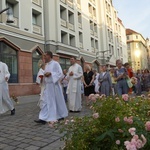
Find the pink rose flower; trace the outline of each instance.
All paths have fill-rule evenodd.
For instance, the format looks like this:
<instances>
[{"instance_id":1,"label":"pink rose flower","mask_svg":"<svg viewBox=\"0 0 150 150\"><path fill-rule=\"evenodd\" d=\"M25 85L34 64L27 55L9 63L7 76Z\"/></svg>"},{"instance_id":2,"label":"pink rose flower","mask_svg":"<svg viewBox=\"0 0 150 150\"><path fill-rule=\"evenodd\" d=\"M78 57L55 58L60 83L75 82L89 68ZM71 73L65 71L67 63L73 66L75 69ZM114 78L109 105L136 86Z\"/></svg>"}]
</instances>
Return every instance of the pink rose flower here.
<instances>
[{"instance_id":1,"label":"pink rose flower","mask_svg":"<svg viewBox=\"0 0 150 150\"><path fill-rule=\"evenodd\" d=\"M124 117L124 121L127 122L128 118L126 117Z\"/></svg>"},{"instance_id":2,"label":"pink rose flower","mask_svg":"<svg viewBox=\"0 0 150 150\"><path fill-rule=\"evenodd\" d=\"M118 145L120 145L120 140L117 140L116 143Z\"/></svg>"},{"instance_id":3,"label":"pink rose flower","mask_svg":"<svg viewBox=\"0 0 150 150\"><path fill-rule=\"evenodd\" d=\"M148 131L150 131L150 121L147 121L145 125L145 129Z\"/></svg>"},{"instance_id":4,"label":"pink rose flower","mask_svg":"<svg viewBox=\"0 0 150 150\"><path fill-rule=\"evenodd\" d=\"M123 94L122 97L124 101L128 101L129 97L128 94Z\"/></svg>"},{"instance_id":5,"label":"pink rose flower","mask_svg":"<svg viewBox=\"0 0 150 150\"><path fill-rule=\"evenodd\" d=\"M123 133L124 131L122 129L118 129L118 132Z\"/></svg>"},{"instance_id":6,"label":"pink rose flower","mask_svg":"<svg viewBox=\"0 0 150 150\"><path fill-rule=\"evenodd\" d=\"M131 135L135 135L136 128L131 128L128 130Z\"/></svg>"},{"instance_id":7,"label":"pink rose flower","mask_svg":"<svg viewBox=\"0 0 150 150\"><path fill-rule=\"evenodd\" d=\"M116 122L120 122L120 118L118 117L116 118L115 119Z\"/></svg>"},{"instance_id":8,"label":"pink rose flower","mask_svg":"<svg viewBox=\"0 0 150 150\"><path fill-rule=\"evenodd\" d=\"M133 139L138 140L139 138L139 136L137 135L135 135L134 134Z\"/></svg>"},{"instance_id":9,"label":"pink rose flower","mask_svg":"<svg viewBox=\"0 0 150 150\"><path fill-rule=\"evenodd\" d=\"M143 141L143 148L144 146L147 142L147 140L142 133L141 137Z\"/></svg>"},{"instance_id":10,"label":"pink rose flower","mask_svg":"<svg viewBox=\"0 0 150 150\"><path fill-rule=\"evenodd\" d=\"M98 117L99 119L99 114L98 113L94 113L93 116L93 118L97 119Z\"/></svg>"},{"instance_id":11,"label":"pink rose flower","mask_svg":"<svg viewBox=\"0 0 150 150\"><path fill-rule=\"evenodd\" d=\"M139 149L143 147L143 143L139 138L136 142L136 147Z\"/></svg>"}]
</instances>

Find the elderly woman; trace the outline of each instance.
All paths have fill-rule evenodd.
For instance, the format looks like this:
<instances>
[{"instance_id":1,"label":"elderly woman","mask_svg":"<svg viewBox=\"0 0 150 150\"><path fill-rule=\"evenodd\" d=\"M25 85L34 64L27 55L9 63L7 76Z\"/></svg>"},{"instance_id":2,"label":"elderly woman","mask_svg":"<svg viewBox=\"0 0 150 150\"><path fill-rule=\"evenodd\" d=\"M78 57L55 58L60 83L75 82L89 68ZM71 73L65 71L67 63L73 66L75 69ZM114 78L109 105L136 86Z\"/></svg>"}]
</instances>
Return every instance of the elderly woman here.
<instances>
[{"instance_id":1,"label":"elderly woman","mask_svg":"<svg viewBox=\"0 0 150 150\"><path fill-rule=\"evenodd\" d=\"M110 74L107 70L107 66L105 65L104 64L101 68L101 73L99 75L98 82L99 80L100 88L99 87L100 94L105 94L106 96L110 96L111 89L112 87L112 83L111 79Z\"/></svg>"},{"instance_id":2,"label":"elderly woman","mask_svg":"<svg viewBox=\"0 0 150 150\"><path fill-rule=\"evenodd\" d=\"M129 88L126 80L128 77L128 73L126 69L126 68L123 67L122 62L121 60L117 60L116 63L117 69L116 69L114 74L115 80L116 82L117 80L117 93L120 97L122 94L128 94L128 92Z\"/></svg>"},{"instance_id":3,"label":"elderly woman","mask_svg":"<svg viewBox=\"0 0 150 150\"><path fill-rule=\"evenodd\" d=\"M85 66L85 71L83 75L83 79L84 89L84 93L86 100L87 105L89 102L88 96L93 93L94 93L94 82L95 76L93 72L92 70L91 72L91 67L88 65Z\"/></svg>"}]
</instances>

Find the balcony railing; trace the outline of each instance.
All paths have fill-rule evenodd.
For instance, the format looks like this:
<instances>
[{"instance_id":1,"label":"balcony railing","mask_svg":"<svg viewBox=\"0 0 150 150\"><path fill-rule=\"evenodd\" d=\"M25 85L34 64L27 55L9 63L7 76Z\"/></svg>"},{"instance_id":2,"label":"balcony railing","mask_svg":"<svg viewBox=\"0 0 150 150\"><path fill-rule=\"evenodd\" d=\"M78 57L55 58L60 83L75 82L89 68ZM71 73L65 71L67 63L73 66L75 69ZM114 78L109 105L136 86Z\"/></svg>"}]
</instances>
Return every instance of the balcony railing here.
<instances>
[{"instance_id":1,"label":"balcony railing","mask_svg":"<svg viewBox=\"0 0 150 150\"><path fill-rule=\"evenodd\" d=\"M80 23L78 23L78 27L81 28L82 28L82 24Z\"/></svg>"},{"instance_id":2,"label":"balcony railing","mask_svg":"<svg viewBox=\"0 0 150 150\"><path fill-rule=\"evenodd\" d=\"M32 0L33 3L37 5L41 6L41 0Z\"/></svg>"},{"instance_id":3,"label":"balcony railing","mask_svg":"<svg viewBox=\"0 0 150 150\"><path fill-rule=\"evenodd\" d=\"M42 32L41 28L42 29L40 26L36 25L33 24L33 32L36 33L41 34Z\"/></svg>"},{"instance_id":4,"label":"balcony railing","mask_svg":"<svg viewBox=\"0 0 150 150\"><path fill-rule=\"evenodd\" d=\"M81 9L81 5L79 4L77 4L77 8L80 9Z\"/></svg>"},{"instance_id":5,"label":"balcony railing","mask_svg":"<svg viewBox=\"0 0 150 150\"><path fill-rule=\"evenodd\" d=\"M70 23L68 23L68 27L70 30L74 30L74 25Z\"/></svg>"},{"instance_id":6,"label":"balcony railing","mask_svg":"<svg viewBox=\"0 0 150 150\"><path fill-rule=\"evenodd\" d=\"M95 52L95 48L93 47L91 47L92 52Z\"/></svg>"},{"instance_id":7,"label":"balcony railing","mask_svg":"<svg viewBox=\"0 0 150 150\"><path fill-rule=\"evenodd\" d=\"M82 48L83 48L83 43L79 42L79 47Z\"/></svg>"},{"instance_id":8,"label":"balcony railing","mask_svg":"<svg viewBox=\"0 0 150 150\"><path fill-rule=\"evenodd\" d=\"M73 8L73 3L69 1L67 2L69 7L72 8Z\"/></svg>"},{"instance_id":9,"label":"balcony railing","mask_svg":"<svg viewBox=\"0 0 150 150\"><path fill-rule=\"evenodd\" d=\"M65 20L61 19L61 26L66 27L67 27L67 22Z\"/></svg>"},{"instance_id":10,"label":"balcony railing","mask_svg":"<svg viewBox=\"0 0 150 150\"><path fill-rule=\"evenodd\" d=\"M13 17L14 22L12 23L7 23L7 25L14 26L15 27L19 27L19 19L17 17Z\"/></svg>"},{"instance_id":11,"label":"balcony railing","mask_svg":"<svg viewBox=\"0 0 150 150\"><path fill-rule=\"evenodd\" d=\"M90 30L90 32L93 36L94 34L93 30Z\"/></svg>"},{"instance_id":12,"label":"balcony railing","mask_svg":"<svg viewBox=\"0 0 150 150\"><path fill-rule=\"evenodd\" d=\"M96 36L98 36L97 32L94 32L94 36L98 37Z\"/></svg>"},{"instance_id":13,"label":"balcony railing","mask_svg":"<svg viewBox=\"0 0 150 150\"><path fill-rule=\"evenodd\" d=\"M62 0L60 1L66 4L66 0Z\"/></svg>"}]
</instances>

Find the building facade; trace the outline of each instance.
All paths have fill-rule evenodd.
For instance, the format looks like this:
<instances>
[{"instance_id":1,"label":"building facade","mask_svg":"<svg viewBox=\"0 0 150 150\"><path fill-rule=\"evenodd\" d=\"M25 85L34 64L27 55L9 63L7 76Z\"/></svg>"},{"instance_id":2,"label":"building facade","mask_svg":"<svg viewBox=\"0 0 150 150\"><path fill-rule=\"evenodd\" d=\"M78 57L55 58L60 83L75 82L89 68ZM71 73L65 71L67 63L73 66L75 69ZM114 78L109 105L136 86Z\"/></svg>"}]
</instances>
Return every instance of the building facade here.
<instances>
[{"instance_id":1,"label":"building facade","mask_svg":"<svg viewBox=\"0 0 150 150\"><path fill-rule=\"evenodd\" d=\"M127 43L128 56L128 60L131 64L134 71L138 71L136 70L141 69L143 70L148 68L149 67L148 64L148 58L149 54L148 51L147 40L139 33L135 31L130 29L126 29Z\"/></svg>"},{"instance_id":2,"label":"building facade","mask_svg":"<svg viewBox=\"0 0 150 150\"><path fill-rule=\"evenodd\" d=\"M58 61L63 69L69 68L70 64L69 60L70 56L76 56L83 69L85 64L91 65L93 69L99 70L100 65L106 63L109 65L115 66L116 59L122 59L125 63L127 60L126 41L125 34L125 29L121 21L117 16L117 12L114 7L111 0L24 0L0 0L0 11L8 7L9 7L9 13L11 10L14 19L14 23L8 23L7 20L8 19L7 12L0 14L0 59L5 62L6 62L9 68L11 75L9 86L10 86L10 93L17 95L37 94L39 92L39 88L35 83L36 75L38 71L38 62L44 51L51 50L54 54L54 59Z\"/></svg>"}]
</instances>

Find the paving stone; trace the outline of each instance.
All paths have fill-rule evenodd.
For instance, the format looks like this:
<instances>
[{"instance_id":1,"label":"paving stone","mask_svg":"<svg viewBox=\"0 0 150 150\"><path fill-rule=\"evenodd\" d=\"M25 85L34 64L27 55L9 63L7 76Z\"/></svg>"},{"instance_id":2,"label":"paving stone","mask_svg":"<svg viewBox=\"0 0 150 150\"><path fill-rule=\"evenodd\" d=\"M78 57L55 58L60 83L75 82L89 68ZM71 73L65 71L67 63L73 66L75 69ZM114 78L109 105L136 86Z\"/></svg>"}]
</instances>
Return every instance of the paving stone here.
<instances>
[{"instance_id":1,"label":"paving stone","mask_svg":"<svg viewBox=\"0 0 150 150\"><path fill-rule=\"evenodd\" d=\"M8 146L6 147L5 147L1 150L15 150L17 148L13 146Z\"/></svg>"},{"instance_id":2,"label":"paving stone","mask_svg":"<svg viewBox=\"0 0 150 150\"><path fill-rule=\"evenodd\" d=\"M22 144L16 146L19 148L25 148L29 147L29 144L22 143Z\"/></svg>"},{"instance_id":3,"label":"paving stone","mask_svg":"<svg viewBox=\"0 0 150 150\"><path fill-rule=\"evenodd\" d=\"M19 145L21 142L19 141L14 141L10 143L10 145L15 146Z\"/></svg>"},{"instance_id":4,"label":"paving stone","mask_svg":"<svg viewBox=\"0 0 150 150\"><path fill-rule=\"evenodd\" d=\"M40 141L33 141L29 143L32 145L33 145L37 146L42 147L46 145L48 145L48 143Z\"/></svg>"},{"instance_id":5,"label":"paving stone","mask_svg":"<svg viewBox=\"0 0 150 150\"><path fill-rule=\"evenodd\" d=\"M26 150L40 150L40 147L34 146L30 146L26 148L24 149Z\"/></svg>"},{"instance_id":6,"label":"paving stone","mask_svg":"<svg viewBox=\"0 0 150 150\"><path fill-rule=\"evenodd\" d=\"M0 145L0 150L1 150L9 145L2 143Z\"/></svg>"}]
</instances>

